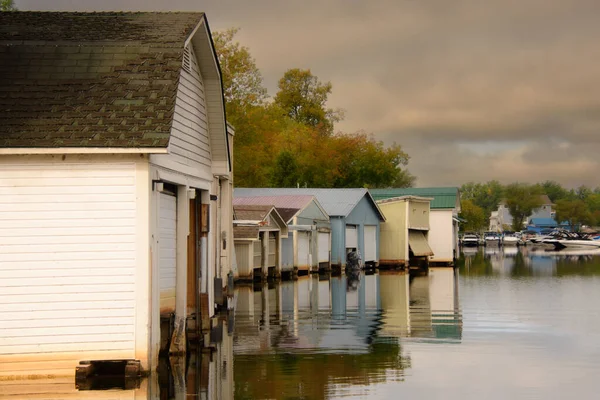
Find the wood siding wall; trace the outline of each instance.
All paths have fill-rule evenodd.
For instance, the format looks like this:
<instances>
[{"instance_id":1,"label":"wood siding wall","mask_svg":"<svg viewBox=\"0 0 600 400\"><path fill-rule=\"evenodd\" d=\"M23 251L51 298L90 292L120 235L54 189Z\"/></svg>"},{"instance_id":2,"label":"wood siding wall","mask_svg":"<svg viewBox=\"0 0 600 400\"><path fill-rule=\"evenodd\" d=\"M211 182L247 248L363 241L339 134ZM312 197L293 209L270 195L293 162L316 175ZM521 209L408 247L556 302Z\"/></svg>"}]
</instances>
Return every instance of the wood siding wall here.
<instances>
[{"instance_id":1,"label":"wood siding wall","mask_svg":"<svg viewBox=\"0 0 600 400\"><path fill-rule=\"evenodd\" d=\"M437 262L452 262L454 257L454 239L453 218L452 210L448 209L449 210L433 210L430 214L430 229L428 237L429 244L434 254L430 259L430 261Z\"/></svg>"},{"instance_id":2,"label":"wood siding wall","mask_svg":"<svg viewBox=\"0 0 600 400\"><path fill-rule=\"evenodd\" d=\"M52 358L47 366L58 373L63 368L74 374L74 363L93 352L97 358L134 358L137 247L136 242L136 168L134 163L40 163L29 162L21 164L0 164L0 307L0 371L29 375L43 368L38 360Z\"/></svg>"},{"instance_id":3,"label":"wood siding wall","mask_svg":"<svg viewBox=\"0 0 600 400\"><path fill-rule=\"evenodd\" d=\"M150 160L153 164L181 172L194 177L212 180L212 167L208 117L204 83L192 46L188 45L191 53L191 72L181 69L180 78L176 101L169 145L169 155L152 155Z\"/></svg>"}]
</instances>

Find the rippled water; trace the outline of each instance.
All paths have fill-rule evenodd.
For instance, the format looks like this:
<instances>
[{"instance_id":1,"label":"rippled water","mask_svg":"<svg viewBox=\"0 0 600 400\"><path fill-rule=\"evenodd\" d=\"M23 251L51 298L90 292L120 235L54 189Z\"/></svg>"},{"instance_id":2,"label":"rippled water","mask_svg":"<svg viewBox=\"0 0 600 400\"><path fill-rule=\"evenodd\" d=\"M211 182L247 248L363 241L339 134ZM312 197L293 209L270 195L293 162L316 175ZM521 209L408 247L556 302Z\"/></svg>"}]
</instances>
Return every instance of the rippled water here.
<instances>
[{"instance_id":1,"label":"rippled water","mask_svg":"<svg viewBox=\"0 0 600 400\"><path fill-rule=\"evenodd\" d=\"M446 268L431 269L428 276L412 276L402 273L385 273L352 277L306 277L272 286L242 287L237 289L234 338L234 392L236 398L396 398L412 396L429 399L598 398L600 385L600 256L573 252L552 253L541 251L488 249L462 254L457 271Z\"/></svg>"}]
</instances>

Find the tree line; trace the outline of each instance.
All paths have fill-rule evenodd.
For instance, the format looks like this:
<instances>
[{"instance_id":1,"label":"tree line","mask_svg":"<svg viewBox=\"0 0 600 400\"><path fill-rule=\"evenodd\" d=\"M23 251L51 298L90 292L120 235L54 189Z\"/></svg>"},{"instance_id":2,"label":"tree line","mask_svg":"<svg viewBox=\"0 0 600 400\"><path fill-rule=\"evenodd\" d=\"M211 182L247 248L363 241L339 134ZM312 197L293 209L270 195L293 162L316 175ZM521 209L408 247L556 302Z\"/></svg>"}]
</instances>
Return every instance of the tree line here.
<instances>
[{"instance_id":1,"label":"tree line","mask_svg":"<svg viewBox=\"0 0 600 400\"><path fill-rule=\"evenodd\" d=\"M556 213L555 220L560 223L566 222L573 228L583 225L600 226L600 187L592 188L585 186L581 186L575 189L567 189L555 181L549 180L537 184L514 183L503 185L495 179L484 183L469 182L461 186L461 217L466 220L463 226L464 231L476 231L488 228L491 212L497 210L500 202L504 200L513 220L512 230L521 231L524 223L533 210L542 205L541 195L546 195L554 205L553 208Z\"/></svg>"},{"instance_id":2,"label":"tree line","mask_svg":"<svg viewBox=\"0 0 600 400\"><path fill-rule=\"evenodd\" d=\"M414 184L415 179L406 168L409 157L398 144L386 146L365 131L349 133L335 132L334 124L344 119L344 110L328 108L327 101L332 91L332 83L321 81L307 69L292 68L286 71L279 81L277 94L271 98L263 84L262 75L248 49L235 40L238 29L230 29L225 31L213 33L213 38L221 68L227 118L235 130L234 161L234 182L237 187L310 187L325 188L362 187L370 188L387 187L408 187Z\"/></svg>"}]
</instances>

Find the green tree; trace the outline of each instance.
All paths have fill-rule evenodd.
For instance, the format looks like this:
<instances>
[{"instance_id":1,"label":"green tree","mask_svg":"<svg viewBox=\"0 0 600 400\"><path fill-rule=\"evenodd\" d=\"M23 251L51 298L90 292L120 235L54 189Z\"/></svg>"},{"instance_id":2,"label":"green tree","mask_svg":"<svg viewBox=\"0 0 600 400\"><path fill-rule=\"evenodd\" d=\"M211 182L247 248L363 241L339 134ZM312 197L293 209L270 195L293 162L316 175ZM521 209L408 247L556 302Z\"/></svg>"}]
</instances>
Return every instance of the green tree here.
<instances>
[{"instance_id":1,"label":"green tree","mask_svg":"<svg viewBox=\"0 0 600 400\"><path fill-rule=\"evenodd\" d=\"M462 185L460 189L462 199L470 200L476 205L483 209L484 214L486 218L490 217L492 211L497 210L499 204L504 195L504 187L496 179L483 184L471 182Z\"/></svg>"},{"instance_id":2,"label":"green tree","mask_svg":"<svg viewBox=\"0 0 600 400\"><path fill-rule=\"evenodd\" d=\"M590 213L590 219L589 224L592 225L596 225L596 226L600 224L600 193L595 192L588 196L585 201L587 207Z\"/></svg>"},{"instance_id":3,"label":"green tree","mask_svg":"<svg viewBox=\"0 0 600 400\"><path fill-rule=\"evenodd\" d=\"M261 105L267 98L267 91L263 84L263 78L256 64L254 59L250 54L249 49L233 39L240 30L237 28L231 28L225 31L213 33L213 40L221 69L224 95L228 108L227 112L243 112L246 107Z\"/></svg>"},{"instance_id":4,"label":"green tree","mask_svg":"<svg viewBox=\"0 0 600 400\"><path fill-rule=\"evenodd\" d=\"M14 1L12 0L0 0L0 11L16 11L17 9L14 5Z\"/></svg>"},{"instance_id":5,"label":"green tree","mask_svg":"<svg viewBox=\"0 0 600 400\"><path fill-rule=\"evenodd\" d=\"M594 193L593 192L588 186L583 185L581 186L580 186L576 189L575 194L578 199L583 200L585 201L587 197Z\"/></svg>"},{"instance_id":6,"label":"green tree","mask_svg":"<svg viewBox=\"0 0 600 400\"><path fill-rule=\"evenodd\" d=\"M546 194L553 203L559 200L563 199L567 199L572 197L571 193L566 189L564 188L558 183L552 180L546 180L539 185L542 192Z\"/></svg>"},{"instance_id":7,"label":"green tree","mask_svg":"<svg viewBox=\"0 0 600 400\"><path fill-rule=\"evenodd\" d=\"M532 214L532 211L542 205L541 190L538 185L531 185L519 183L513 183L505 187L506 204L513 219L512 229L516 231L522 230L523 224L528 216Z\"/></svg>"},{"instance_id":8,"label":"green tree","mask_svg":"<svg viewBox=\"0 0 600 400\"><path fill-rule=\"evenodd\" d=\"M463 231L478 231L485 228L487 224L487 220L483 209L472 202L472 200L464 199L461 202L461 210L460 217L466 221L462 226Z\"/></svg>"},{"instance_id":9,"label":"green tree","mask_svg":"<svg viewBox=\"0 0 600 400\"><path fill-rule=\"evenodd\" d=\"M309 69L305 70L294 68L285 72L283 77L279 81L278 85L279 89L274 99L275 104L279 106L287 116L301 123L318 129L324 134L331 134L333 131L333 123L340 121L343 117L343 112L340 110L335 110L326 108L326 104L329 94L331 94L332 86L330 82L322 83Z\"/></svg>"},{"instance_id":10,"label":"green tree","mask_svg":"<svg viewBox=\"0 0 600 400\"><path fill-rule=\"evenodd\" d=\"M296 157L292 152L283 149L278 155L275 161L275 165L272 172L270 181L271 187L282 187L284 188L295 187L299 184L301 179L300 174L300 169L297 162Z\"/></svg>"},{"instance_id":11,"label":"green tree","mask_svg":"<svg viewBox=\"0 0 600 400\"><path fill-rule=\"evenodd\" d=\"M583 200L579 199L571 200L563 199L557 201L555 206L556 214L556 220L559 222L568 222L571 230L573 231L582 224L590 222L591 214L587 206Z\"/></svg>"}]
</instances>

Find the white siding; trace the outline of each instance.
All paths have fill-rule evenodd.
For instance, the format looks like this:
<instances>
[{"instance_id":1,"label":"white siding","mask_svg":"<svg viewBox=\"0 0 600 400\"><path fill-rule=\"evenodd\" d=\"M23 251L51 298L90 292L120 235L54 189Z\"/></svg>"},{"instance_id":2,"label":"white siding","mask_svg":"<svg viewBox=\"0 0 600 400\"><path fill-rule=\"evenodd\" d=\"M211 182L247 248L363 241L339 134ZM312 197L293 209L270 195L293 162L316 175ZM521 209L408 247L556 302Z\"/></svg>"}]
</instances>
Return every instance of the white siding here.
<instances>
[{"instance_id":1,"label":"white siding","mask_svg":"<svg viewBox=\"0 0 600 400\"><path fill-rule=\"evenodd\" d=\"M277 262L278 249L277 248L277 240L274 233L269 233L269 247L268 252L269 250L268 259L268 267L276 267L278 263Z\"/></svg>"},{"instance_id":2,"label":"white siding","mask_svg":"<svg viewBox=\"0 0 600 400\"><path fill-rule=\"evenodd\" d=\"M330 261L330 233L326 232L318 232L318 259L319 263L328 262Z\"/></svg>"},{"instance_id":3,"label":"white siding","mask_svg":"<svg viewBox=\"0 0 600 400\"><path fill-rule=\"evenodd\" d=\"M253 270L253 262L254 258L253 253L253 246L251 242L246 242L242 243L235 243L235 253L237 264L239 278L240 277L246 278L252 276Z\"/></svg>"},{"instance_id":4,"label":"white siding","mask_svg":"<svg viewBox=\"0 0 600 400\"><path fill-rule=\"evenodd\" d=\"M176 294L176 244L177 212L177 198L173 195L160 193L159 198L159 277L160 299L160 309L161 313L175 312Z\"/></svg>"},{"instance_id":5,"label":"white siding","mask_svg":"<svg viewBox=\"0 0 600 400\"><path fill-rule=\"evenodd\" d=\"M151 163L184 173L185 174L210 180L212 174L211 151L204 83L191 45L190 44L191 58L191 72L181 69L173 120L168 155L151 155Z\"/></svg>"},{"instance_id":6,"label":"white siding","mask_svg":"<svg viewBox=\"0 0 600 400\"><path fill-rule=\"evenodd\" d=\"M0 362L14 373L39 368L39 359L57 358L56 368L61 368L60 361L71 365L85 351L92 351L100 359L103 354L112 358L134 358L136 246L136 187L134 163L110 164L76 163L0 164L0 327Z\"/></svg>"},{"instance_id":7,"label":"white siding","mask_svg":"<svg viewBox=\"0 0 600 400\"><path fill-rule=\"evenodd\" d=\"M358 241L357 230L356 226L353 226L347 225L345 230L346 234L346 248L358 248Z\"/></svg>"},{"instance_id":8,"label":"white siding","mask_svg":"<svg viewBox=\"0 0 600 400\"><path fill-rule=\"evenodd\" d=\"M305 269L305 270L310 269L310 233L308 232L297 231L298 239L297 244L298 242L298 268Z\"/></svg>"},{"instance_id":9,"label":"white siding","mask_svg":"<svg viewBox=\"0 0 600 400\"><path fill-rule=\"evenodd\" d=\"M439 262L453 262L453 229L452 210L434 210L436 209L430 211L430 230L428 236L428 242L434 254L434 256L430 258L430 261Z\"/></svg>"},{"instance_id":10,"label":"white siding","mask_svg":"<svg viewBox=\"0 0 600 400\"><path fill-rule=\"evenodd\" d=\"M365 253L364 260L368 262L371 261L377 261L377 226L365 225L364 228Z\"/></svg>"}]
</instances>

